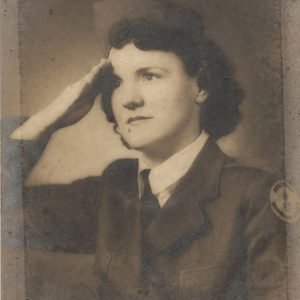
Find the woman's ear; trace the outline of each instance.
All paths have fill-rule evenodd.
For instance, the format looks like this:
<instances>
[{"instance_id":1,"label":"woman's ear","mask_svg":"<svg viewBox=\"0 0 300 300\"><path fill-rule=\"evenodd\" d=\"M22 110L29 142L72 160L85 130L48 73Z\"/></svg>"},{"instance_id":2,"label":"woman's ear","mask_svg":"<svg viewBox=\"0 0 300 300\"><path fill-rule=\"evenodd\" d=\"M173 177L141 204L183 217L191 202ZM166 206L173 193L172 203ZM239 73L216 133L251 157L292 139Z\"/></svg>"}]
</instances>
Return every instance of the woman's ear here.
<instances>
[{"instance_id":1,"label":"woman's ear","mask_svg":"<svg viewBox=\"0 0 300 300\"><path fill-rule=\"evenodd\" d=\"M196 93L196 98L195 100L197 104L200 104L204 102L207 98L209 94L206 90L198 88L197 95Z\"/></svg>"}]
</instances>

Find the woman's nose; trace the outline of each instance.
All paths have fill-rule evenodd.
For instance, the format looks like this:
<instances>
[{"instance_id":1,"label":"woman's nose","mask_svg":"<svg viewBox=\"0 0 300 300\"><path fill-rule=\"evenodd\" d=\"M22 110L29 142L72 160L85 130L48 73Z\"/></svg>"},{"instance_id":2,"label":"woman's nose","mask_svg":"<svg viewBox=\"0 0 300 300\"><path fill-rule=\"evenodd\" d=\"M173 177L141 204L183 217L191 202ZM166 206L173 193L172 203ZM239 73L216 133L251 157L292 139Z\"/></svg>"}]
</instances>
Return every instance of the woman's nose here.
<instances>
[{"instance_id":1,"label":"woman's nose","mask_svg":"<svg viewBox=\"0 0 300 300\"><path fill-rule=\"evenodd\" d=\"M137 87L131 86L133 87L128 87L122 96L123 101L122 102L123 107L128 109L133 110L144 105L144 101L142 96L140 92Z\"/></svg>"}]
</instances>

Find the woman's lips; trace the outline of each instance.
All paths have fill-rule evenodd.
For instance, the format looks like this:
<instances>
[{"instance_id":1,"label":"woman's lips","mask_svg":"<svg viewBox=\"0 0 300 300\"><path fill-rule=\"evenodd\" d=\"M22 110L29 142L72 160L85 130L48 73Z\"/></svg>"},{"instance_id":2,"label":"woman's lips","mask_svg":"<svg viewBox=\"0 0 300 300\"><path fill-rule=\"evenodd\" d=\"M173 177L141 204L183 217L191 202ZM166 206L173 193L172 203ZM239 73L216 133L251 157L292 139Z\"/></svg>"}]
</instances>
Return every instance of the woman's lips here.
<instances>
[{"instance_id":1,"label":"woman's lips","mask_svg":"<svg viewBox=\"0 0 300 300\"><path fill-rule=\"evenodd\" d=\"M152 119L152 117L144 116L134 116L136 117L132 117L128 118L127 123L127 124L138 123L140 121L151 119Z\"/></svg>"}]
</instances>

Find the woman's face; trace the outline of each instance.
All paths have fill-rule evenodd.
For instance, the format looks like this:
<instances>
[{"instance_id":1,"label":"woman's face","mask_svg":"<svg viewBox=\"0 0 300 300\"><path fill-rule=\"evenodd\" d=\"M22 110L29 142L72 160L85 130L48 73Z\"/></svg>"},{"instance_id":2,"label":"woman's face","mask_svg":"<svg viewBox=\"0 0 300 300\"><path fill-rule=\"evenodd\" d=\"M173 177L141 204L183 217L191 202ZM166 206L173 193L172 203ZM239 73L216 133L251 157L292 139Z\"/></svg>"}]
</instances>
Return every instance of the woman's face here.
<instances>
[{"instance_id":1,"label":"woman's face","mask_svg":"<svg viewBox=\"0 0 300 300\"><path fill-rule=\"evenodd\" d=\"M120 49L111 48L109 58L113 67L114 73L119 79L119 85L114 91L112 97L112 108L120 133L127 143L134 149L145 151L157 151L164 150L166 147L176 151L193 141L200 134L199 121L199 103L203 101L206 96L199 90L196 79L187 74L180 58L175 53L153 50L144 51L140 50L131 43Z\"/></svg>"}]
</instances>

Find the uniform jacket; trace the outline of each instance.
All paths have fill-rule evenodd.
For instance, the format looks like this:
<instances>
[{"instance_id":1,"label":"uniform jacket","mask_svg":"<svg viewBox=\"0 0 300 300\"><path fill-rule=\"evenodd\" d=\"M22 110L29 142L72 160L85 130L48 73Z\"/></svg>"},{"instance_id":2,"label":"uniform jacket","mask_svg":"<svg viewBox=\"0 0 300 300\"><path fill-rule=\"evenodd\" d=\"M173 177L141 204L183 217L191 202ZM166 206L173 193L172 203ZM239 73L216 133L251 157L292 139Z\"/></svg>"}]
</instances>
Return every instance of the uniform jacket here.
<instances>
[{"instance_id":1,"label":"uniform jacket","mask_svg":"<svg viewBox=\"0 0 300 300\"><path fill-rule=\"evenodd\" d=\"M145 236L152 257L152 269L146 283L141 280L141 238L140 201L138 197L137 175L138 165L137 160L127 159L114 162L104 172L102 176L83 179L68 185L52 185L25 189L25 220L29 247L37 247L42 244L50 250L89 253L95 253L95 274L100 299L147 299L264 300L287 300L286 275L286 225L271 211L269 196L271 187L275 179L261 170L240 166L226 156L213 141L209 139L188 172L181 180L173 194L148 227ZM43 215L43 222L38 224L32 214Z\"/></svg>"}]
</instances>

